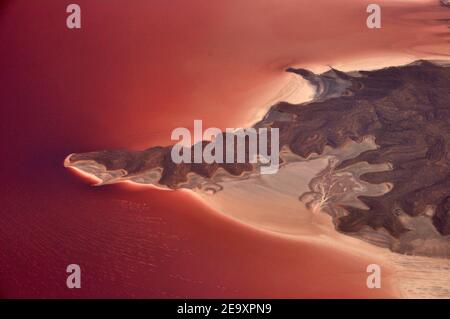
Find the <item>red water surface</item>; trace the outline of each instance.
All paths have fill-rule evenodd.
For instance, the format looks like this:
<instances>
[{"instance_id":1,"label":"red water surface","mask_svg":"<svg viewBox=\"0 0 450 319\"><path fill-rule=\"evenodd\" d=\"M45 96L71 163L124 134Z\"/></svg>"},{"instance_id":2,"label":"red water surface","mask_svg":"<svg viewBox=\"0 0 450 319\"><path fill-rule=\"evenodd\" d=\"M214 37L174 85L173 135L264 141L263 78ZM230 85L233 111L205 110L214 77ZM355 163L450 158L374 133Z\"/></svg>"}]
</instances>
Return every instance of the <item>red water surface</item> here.
<instances>
[{"instance_id":1,"label":"red water surface","mask_svg":"<svg viewBox=\"0 0 450 319\"><path fill-rule=\"evenodd\" d=\"M142 148L161 143L168 143L171 130L180 126L190 127L195 119L203 119L205 126L236 127L247 113L246 103L258 97L260 90L283 75L282 70L292 63L332 63L356 53L409 49L411 42L433 44L439 37L423 37L435 24L418 28L415 21L401 24L386 15L385 23L394 27L383 29L377 34L365 27L365 1L316 1L243 0L212 1L76 0L82 9L82 30L68 30L65 25L67 1L4 1L0 1L0 46L1 134L0 287L0 297L368 297L393 296L389 289L367 290L366 285L365 260L355 260L326 248L276 237L249 228L212 212L185 192L165 192L123 185L93 188L62 167L63 158L70 153L112 148ZM80 264L82 271L82 289L67 290L65 268L70 263Z\"/></svg>"}]
</instances>

